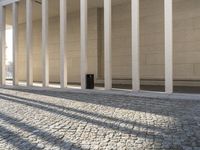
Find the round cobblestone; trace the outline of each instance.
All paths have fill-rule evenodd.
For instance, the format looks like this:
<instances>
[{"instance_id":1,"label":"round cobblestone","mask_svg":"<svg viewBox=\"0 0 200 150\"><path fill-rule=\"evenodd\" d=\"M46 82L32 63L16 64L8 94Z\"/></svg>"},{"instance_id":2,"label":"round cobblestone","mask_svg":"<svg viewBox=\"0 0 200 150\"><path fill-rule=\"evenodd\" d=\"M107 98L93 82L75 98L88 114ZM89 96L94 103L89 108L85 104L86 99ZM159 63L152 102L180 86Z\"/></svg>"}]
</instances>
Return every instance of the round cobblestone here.
<instances>
[{"instance_id":1,"label":"round cobblestone","mask_svg":"<svg viewBox=\"0 0 200 150\"><path fill-rule=\"evenodd\" d=\"M43 149L50 150L76 150L80 149L103 150L149 150L153 149L168 150L200 150L200 101L196 100L177 100L141 98L129 96L116 95L112 94L82 93L47 91L1 89L0 94L0 150L14 149L26 150L30 149L39 150Z\"/></svg>"}]
</instances>

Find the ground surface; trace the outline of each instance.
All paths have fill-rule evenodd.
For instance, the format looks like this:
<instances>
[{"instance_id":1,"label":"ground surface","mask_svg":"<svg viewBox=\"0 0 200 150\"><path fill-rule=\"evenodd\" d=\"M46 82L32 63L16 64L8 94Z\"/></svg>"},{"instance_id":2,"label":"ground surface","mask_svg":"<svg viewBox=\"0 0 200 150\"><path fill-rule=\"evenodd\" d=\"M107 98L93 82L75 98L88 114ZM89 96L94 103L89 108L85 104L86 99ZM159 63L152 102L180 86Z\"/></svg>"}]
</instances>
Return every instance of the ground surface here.
<instances>
[{"instance_id":1,"label":"ground surface","mask_svg":"<svg viewBox=\"0 0 200 150\"><path fill-rule=\"evenodd\" d=\"M23 91L0 89L0 149L4 150L11 149L18 149L23 150L34 149L38 150L43 149L92 149L100 149L104 150L109 149L116 149L120 150L127 149L134 150L165 149L178 150L189 149L200 150L200 101L188 100L166 100L138 98L126 96L98 94L83 94L46 91Z\"/></svg>"}]
</instances>

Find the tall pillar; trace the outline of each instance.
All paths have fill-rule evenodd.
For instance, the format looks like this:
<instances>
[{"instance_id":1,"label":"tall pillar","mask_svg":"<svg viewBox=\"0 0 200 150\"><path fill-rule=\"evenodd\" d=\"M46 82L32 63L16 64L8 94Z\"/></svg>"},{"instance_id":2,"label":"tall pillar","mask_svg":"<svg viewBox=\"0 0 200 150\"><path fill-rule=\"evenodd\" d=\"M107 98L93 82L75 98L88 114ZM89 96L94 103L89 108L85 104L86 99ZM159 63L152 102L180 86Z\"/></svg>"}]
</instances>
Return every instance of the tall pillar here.
<instances>
[{"instance_id":1,"label":"tall pillar","mask_svg":"<svg viewBox=\"0 0 200 150\"><path fill-rule=\"evenodd\" d=\"M112 47L111 42L111 13L112 7L111 0L104 0L104 71L105 69L104 74L105 90L110 90L112 87L112 58L111 51Z\"/></svg>"},{"instance_id":2,"label":"tall pillar","mask_svg":"<svg viewBox=\"0 0 200 150\"><path fill-rule=\"evenodd\" d=\"M0 85L5 85L5 46L6 48L5 41L5 7L1 6L0 7Z\"/></svg>"},{"instance_id":3,"label":"tall pillar","mask_svg":"<svg viewBox=\"0 0 200 150\"><path fill-rule=\"evenodd\" d=\"M33 84L33 62L32 41L32 0L26 0L26 49L27 53L26 51L27 56L26 59L27 63L26 67L27 73L27 86L32 86Z\"/></svg>"},{"instance_id":4,"label":"tall pillar","mask_svg":"<svg viewBox=\"0 0 200 150\"><path fill-rule=\"evenodd\" d=\"M139 37L140 39L139 32L139 0L132 0L132 87L133 91L139 91L140 89L140 71L139 67L140 63L140 58L139 54L140 44Z\"/></svg>"},{"instance_id":5,"label":"tall pillar","mask_svg":"<svg viewBox=\"0 0 200 150\"><path fill-rule=\"evenodd\" d=\"M17 71L19 70L17 70L18 66L17 68L18 61L17 57L18 53L18 3L16 2L12 4L12 11L13 27L13 85L18 85L18 75Z\"/></svg>"},{"instance_id":6,"label":"tall pillar","mask_svg":"<svg viewBox=\"0 0 200 150\"><path fill-rule=\"evenodd\" d=\"M81 66L80 64L81 68L81 87L82 89L86 89L86 81L85 77L87 73L88 69L88 66L87 61L88 63L87 56L87 52L88 44L87 46L88 38L88 14L87 10L88 12L87 0L81 0L80 3L80 14L81 18L80 22L81 38Z\"/></svg>"},{"instance_id":7,"label":"tall pillar","mask_svg":"<svg viewBox=\"0 0 200 150\"><path fill-rule=\"evenodd\" d=\"M172 93L173 91L173 9L172 0L164 0L165 18L165 89L166 93Z\"/></svg>"},{"instance_id":8,"label":"tall pillar","mask_svg":"<svg viewBox=\"0 0 200 150\"><path fill-rule=\"evenodd\" d=\"M67 21L67 0L60 0L60 80L61 88L65 88L67 85L67 67L66 50L66 46L65 42L68 42L66 41Z\"/></svg>"},{"instance_id":9,"label":"tall pillar","mask_svg":"<svg viewBox=\"0 0 200 150\"><path fill-rule=\"evenodd\" d=\"M48 0L42 0L42 73L43 87L48 87L49 83L49 62L48 45Z\"/></svg>"}]
</instances>

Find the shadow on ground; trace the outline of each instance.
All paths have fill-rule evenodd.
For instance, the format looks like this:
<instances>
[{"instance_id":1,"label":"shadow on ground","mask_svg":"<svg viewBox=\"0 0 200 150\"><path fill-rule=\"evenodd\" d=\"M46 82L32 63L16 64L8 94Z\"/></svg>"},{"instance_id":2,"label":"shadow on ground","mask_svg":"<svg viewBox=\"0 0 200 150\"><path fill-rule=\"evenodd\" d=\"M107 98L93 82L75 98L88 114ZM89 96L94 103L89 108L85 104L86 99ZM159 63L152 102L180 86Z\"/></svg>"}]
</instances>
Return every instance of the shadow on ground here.
<instances>
[{"instance_id":1,"label":"shadow on ground","mask_svg":"<svg viewBox=\"0 0 200 150\"><path fill-rule=\"evenodd\" d=\"M160 116L173 118L172 124L165 127L154 124L142 123L129 118L120 118L104 115L100 113L88 110L77 109L63 105L48 102L42 99L40 101L33 98L26 98L22 96L0 92L0 100L42 110L80 122L84 122L125 134L136 137L150 140L164 148L174 149L195 148L193 147L200 148L200 136L198 131L200 131L200 101L196 100L184 100L152 99L138 98L129 96L89 93L91 94L80 94L67 92L63 92L28 90L18 90L16 89L12 91L26 92L32 94L43 95L51 97L60 98L64 99L66 101L74 101L81 102L120 109L123 109L129 111L135 111L143 113L147 113L156 117ZM0 120L23 130L27 132L31 133L40 138L63 149L62 145L73 146L78 149L80 147L76 147L76 143L72 143L62 140L62 137L57 137L47 132L41 130L35 127L22 122L18 119L7 115L3 113L0 113ZM35 147L35 149L40 149L35 145L33 145L27 141L22 140L22 143L26 143L24 145L30 145L30 147ZM15 133L5 130L5 134L13 135L14 137L19 138ZM167 124L169 120L162 119L160 124ZM17 145L11 142L11 144L20 149L23 149L22 145ZM0 126L0 132L4 133L4 128ZM145 130L136 130L134 127L141 128Z\"/></svg>"}]
</instances>

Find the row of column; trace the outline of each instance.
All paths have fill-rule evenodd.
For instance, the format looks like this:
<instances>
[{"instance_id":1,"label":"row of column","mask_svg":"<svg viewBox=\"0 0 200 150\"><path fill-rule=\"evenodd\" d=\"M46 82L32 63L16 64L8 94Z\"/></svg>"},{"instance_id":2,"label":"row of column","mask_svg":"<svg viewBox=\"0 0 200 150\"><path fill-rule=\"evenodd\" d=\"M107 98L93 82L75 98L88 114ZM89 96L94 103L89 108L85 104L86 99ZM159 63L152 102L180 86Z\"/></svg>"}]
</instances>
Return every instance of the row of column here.
<instances>
[{"instance_id":1,"label":"row of column","mask_svg":"<svg viewBox=\"0 0 200 150\"><path fill-rule=\"evenodd\" d=\"M165 88L167 93L173 93L173 29L172 22L173 24L172 11L172 0L164 0L165 22ZM112 0L104 0L104 66L104 75L105 89L109 91L112 87L112 37L111 39L112 31ZM133 91L140 91L140 58L139 60L140 54L139 18L139 0L132 0L131 9L132 11L131 15L132 23L132 81ZM81 38L81 85L82 89L86 89L86 82L85 76L88 70L87 58L88 40L88 0L80 0L80 18L81 26L80 24ZM60 0L60 83L62 88L67 87L67 70L66 47L67 21L67 0ZM43 86L47 87L49 83L49 66L48 43L48 0L42 0L42 72L42 76ZM26 47L27 57L26 55L27 63L27 86L33 86L33 59L32 36L32 14L33 16L32 7L33 0L26 0ZM12 3L13 39L13 60L14 66L13 81L14 85L18 85L17 64L18 40L18 2ZM0 84L3 85L5 84L5 6L0 6L0 73Z\"/></svg>"}]
</instances>

